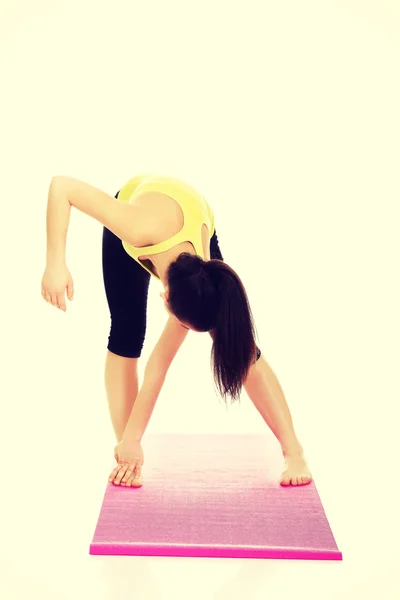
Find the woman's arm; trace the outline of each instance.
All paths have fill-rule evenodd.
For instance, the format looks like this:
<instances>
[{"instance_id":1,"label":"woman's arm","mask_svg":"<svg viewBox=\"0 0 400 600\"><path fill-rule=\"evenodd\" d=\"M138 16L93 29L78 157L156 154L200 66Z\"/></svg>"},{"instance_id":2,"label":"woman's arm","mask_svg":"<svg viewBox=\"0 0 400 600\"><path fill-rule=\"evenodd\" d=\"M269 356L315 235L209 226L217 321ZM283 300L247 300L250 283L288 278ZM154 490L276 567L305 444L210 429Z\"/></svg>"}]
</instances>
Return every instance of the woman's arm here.
<instances>
[{"instance_id":1,"label":"woman's arm","mask_svg":"<svg viewBox=\"0 0 400 600\"><path fill-rule=\"evenodd\" d=\"M55 263L65 263L65 257L67 233L70 219L70 212L71 206L68 200L66 190L58 178L53 178L50 184L48 195L47 213L46 220L47 244L47 264Z\"/></svg>"},{"instance_id":2,"label":"woman's arm","mask_svg":"<svg viewBox=\"0 0 400 600\"><path fill-rule=\"evenodd\" d=\"M128 421L123 436L123 440L135 439L141 441L148 424L158 397L166 377L167 372L177 352L189 332L173 318L170 316L160 338L147 362L142 386L136 398Z\"/></svg>"},{"instance_id":3,"label":"woman's arm","mask_svg":"<svg viewBox=\"0 0 400 600\"><path fill-rule=\"evenodd\" d=\"M65 262L66 241L70 217L70 210L72 206L96 219L122 240L132 245L137 245L138 237L141 231L143 218L141 212L140 207L123 202L84 182L70 177L56 176L52 180L49 187L46 223L47 233L47 262Z\"/></svg>"}]
</instances>

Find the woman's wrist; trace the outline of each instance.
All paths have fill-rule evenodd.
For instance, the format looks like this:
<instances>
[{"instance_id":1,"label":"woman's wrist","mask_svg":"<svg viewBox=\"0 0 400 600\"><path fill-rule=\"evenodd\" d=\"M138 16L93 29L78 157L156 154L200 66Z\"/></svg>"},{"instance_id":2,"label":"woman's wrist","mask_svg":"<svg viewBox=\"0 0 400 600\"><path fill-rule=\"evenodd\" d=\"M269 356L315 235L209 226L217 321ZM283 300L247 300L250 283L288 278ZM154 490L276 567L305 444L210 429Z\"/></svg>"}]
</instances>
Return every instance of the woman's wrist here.
<instances>
[{"instance_id":1,"label":"woman's wrist","mask_svg":"<svg viewBox=\"0 0 400 600\"><path fill-rule=\"evenodd\" d=\"M122 441L126 443L133 442L141 442L142 438L142 434L139 433L131 430L130 431L127 425L122 437Z\"/></svg>"},{"instance_id":2,"label":"woman's wrist","mask_svg":"<svg viewBox=\"0 0 400 600\"><path fill-rule=\"evenodd\" d=\"M123 433L122 438L124 442L136 441L140 442L144 434L143 427L141 429L138 423L138 416L136 410L135 412L133 406L131 414L128 420Z\"/></svg>"},{"instance_id":3,"label":"woman's wrist","mask_svg":"<svg viewBox=\"0 0 400 600\"><path fill-rule=\"evenodd\" d=\"M46 256L46 267L50 267L51 268L53 267L66 266L66 262L65 253L61 253L56 251L52 251L51 249L47 249Z\"/></svg>"}]
</instances>

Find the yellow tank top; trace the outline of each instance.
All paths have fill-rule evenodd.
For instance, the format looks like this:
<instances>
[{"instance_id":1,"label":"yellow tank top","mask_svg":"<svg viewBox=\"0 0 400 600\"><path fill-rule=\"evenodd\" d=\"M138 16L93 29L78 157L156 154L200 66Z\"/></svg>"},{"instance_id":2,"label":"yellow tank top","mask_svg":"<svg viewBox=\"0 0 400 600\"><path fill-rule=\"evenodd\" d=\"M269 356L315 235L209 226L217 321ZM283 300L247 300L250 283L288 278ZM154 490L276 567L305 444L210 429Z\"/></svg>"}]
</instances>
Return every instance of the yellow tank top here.
<instances>
[{"instance_id":1,"label":"yellow tank top","mask_svg":"<svg viewBox=\"0 0 400 600\"><path fill-rule=\"evenodd\" d=\"M180 243L188 241L192 243L197 255L204 259L202 240L202 224L206 224L210 233L210 240L214 232L214 217L213 212L204 197L192 187L180 180L170 177L151 173L138 175L129 180L121 189L118 196L118 200L131 203L141 194L149 192L159 192L170 197L178 203L183 211L184 223L183 228L176 234L170 238L156 245L138 248L121 241L126 252L154 277L159 278L152 270L152 265L150 261L138 260L140 255L151 255L169 250Z\"/></svg>"}]
</instances>

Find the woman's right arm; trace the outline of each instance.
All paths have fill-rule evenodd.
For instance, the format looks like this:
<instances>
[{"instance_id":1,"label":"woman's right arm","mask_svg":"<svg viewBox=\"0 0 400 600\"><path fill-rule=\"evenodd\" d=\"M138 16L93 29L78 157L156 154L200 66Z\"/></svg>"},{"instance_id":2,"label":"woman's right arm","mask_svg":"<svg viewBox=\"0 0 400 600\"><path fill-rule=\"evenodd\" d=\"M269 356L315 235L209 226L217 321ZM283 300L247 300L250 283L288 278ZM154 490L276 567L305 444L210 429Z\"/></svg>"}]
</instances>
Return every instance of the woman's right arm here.
<instances>
[{"instance_id":1,"label":"woman's right arm","mask_svg":"<svg viewBox=\"0 0 400 600\"><path fill-rule=\"evenodd\" d=\"M66 242L70 216L70 211L72 206L96 219L122 240L132 245L136 245L140 235L143 223L140 207L123 202L84 182L70 177L57 176L52 179L49 187L46 223L47 235L47 263L65 264Z\"/></svg>"}]
</instances>

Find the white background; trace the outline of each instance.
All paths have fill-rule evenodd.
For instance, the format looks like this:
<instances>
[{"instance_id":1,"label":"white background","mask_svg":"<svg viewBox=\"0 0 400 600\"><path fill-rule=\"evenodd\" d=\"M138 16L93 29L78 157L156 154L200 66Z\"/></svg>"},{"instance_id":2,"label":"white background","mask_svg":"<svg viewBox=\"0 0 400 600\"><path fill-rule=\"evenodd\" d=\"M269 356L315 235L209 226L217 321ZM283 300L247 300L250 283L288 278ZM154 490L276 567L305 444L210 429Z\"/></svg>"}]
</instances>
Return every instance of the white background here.
<instances>
[{"instance_id":1,"label":"white background","mask_svg":"<svg viewBox=\"0 0 400 600\"><path fill-rule=\"evenodd\" d=\"M0 595L5 599L183 599L290 598L358 600L368 598L399 599L400 585L394 574L398 565L399 409L399 273L400 5L394 0L185 1L3 1L0 11L1 143L1 455L2 477L1 494ZM344 562L93 557L87 555L113 459L114 441L103 382L109 319L101 272L101 224L72 208L66 259L75 283L75 298L64 313L45 303L40 294L46 247L45 217L49 182L54 175L68 175L88 182L113 196L133 175L152 170L184 179L203 193L213 208L223 257L241 276L249 295L263 354L278 375L338 546L343 553ZM265 432L267 427L244 392L240 403L227 408L214 392L209 363L211 343L208 335L190 333L172 366L147 432ZM167 318L160 296L161 284L152 280L148 308L148 328L140 374Z\"/></svg>"}]
</instances>

